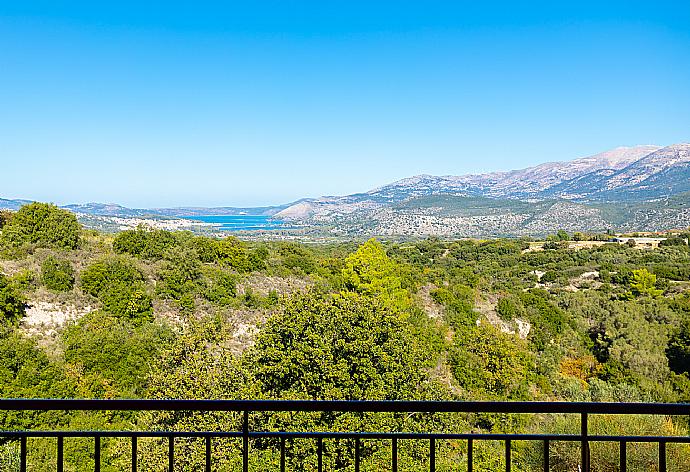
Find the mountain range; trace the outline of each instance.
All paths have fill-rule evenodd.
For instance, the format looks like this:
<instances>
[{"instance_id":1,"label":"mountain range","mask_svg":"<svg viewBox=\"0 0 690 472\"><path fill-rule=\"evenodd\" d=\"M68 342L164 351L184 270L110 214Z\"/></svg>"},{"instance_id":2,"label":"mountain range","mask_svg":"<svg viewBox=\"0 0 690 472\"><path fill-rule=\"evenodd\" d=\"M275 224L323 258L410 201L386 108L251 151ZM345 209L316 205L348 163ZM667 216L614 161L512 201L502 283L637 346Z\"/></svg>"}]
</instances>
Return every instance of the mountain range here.
<instances>
[{"instance_id":1,"label":"mountain range","mask_svg":"<svg viewBox=\"0 0 690 472\"><path fill-rule=\"evenodd\" d=\"M618 148L595 155L569 161L551 162L524 169L501 172L455 176L420 175L408 178L359 194L302 200L276 213L275 217L305 224L329 226L333 233L413 236L418 235L462 236L472 237L529 235L542 234L557 228L572 230L660 230L690 226L690 211L687 206L690 196L690 144L682 143L664 147L649 145Z\"/></svg>"},{"instance_id":2,"label":"mountain range","mask_svg":"<svg viewBox=\"0 0 690 472\"><path fill-rule=\"evenodd\" d=\"M293 203L259 208L195 208L131 209L117 205L92 203L65 206L76 213L104 216L131 217L189 217L205 215L227 215L250 214L271 216L305 226L313 226L332 234L483 236L535 234L558 228L577 230L599 230L615 228L630 230L658 230L690 226L690 143L681 143L663 147L652 145L621 147L595 155L568 161L550 162L519 170L455 176L418 175L391 183L364 193L303 199ZM19 208L26 200L0 200L0 207Z\"/></svg>"},{"instance_id":3,"label":"mountain range","mask_svg":"<svg viewBox=\"0 0 690 472\"><path fill-rule=\"evenodd\" d=\"M496 199L532 200L560 199L582 203L601 202L629 202L662 198L690 190L690 144L679 144L665 147L650 145L618 148L592 156L561 162L551 162L520 170L457 176L442 176L420 175L400 180L365 193L339 197L326 197L301 201L279 212L277 216L285 218L298 218L313 217L326 212L350 212L354 206L371 207L399 202L424 196L445 194L468 197L484 197Z\"/></svg>"}]
</instances>

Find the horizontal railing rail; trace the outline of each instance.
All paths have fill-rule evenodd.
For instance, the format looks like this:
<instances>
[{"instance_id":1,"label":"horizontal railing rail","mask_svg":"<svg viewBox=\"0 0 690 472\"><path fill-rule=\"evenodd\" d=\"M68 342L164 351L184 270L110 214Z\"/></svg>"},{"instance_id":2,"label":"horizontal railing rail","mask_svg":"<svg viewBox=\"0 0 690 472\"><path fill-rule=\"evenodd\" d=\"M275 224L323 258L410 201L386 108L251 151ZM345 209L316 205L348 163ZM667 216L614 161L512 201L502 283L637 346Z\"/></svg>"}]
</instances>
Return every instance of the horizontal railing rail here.
<instances>
[{"instance_id":1,"label":"horizontal railing rail","mask_svg":"<svg viewBox=\"0 0 690 472\"><path fill-rule=\"evenodd\" d=\"M512 441L539 441L543 447L543 471L550 471L550 444L559 441L580 443L580 470L590 472L590 442L618 442L620 454L619 471L627 471L627 444L632 443L652 443L658 445L658 470L667 471L667 444L690 444L690 436L589 435L589 415L643 415L690 416L690 404L648 403L530 402L399 401L224 400L181 400L141 399L137 400L59 399L0 399L0 411L149 411L238 412L242 414L242 428L238 431L76 431L15 430L0 431L0 437L20 442L19 461L21 472L27 471L27 439L32 438L56 438L56 471L62 472L64 468L64 438L92 438L94 442L94 471L101 472L101 441L105 438L127 438L131 440L132 471L137 472L138 438L160 438L168 440L168 471L175 471L175 440L181 438L203 439L205 446L205 471L210 472L213 468L211 451L213 439L237 438L242 440L242 471L249 472L250 440L270 438L280 440L280 472L286 471L285 445L287 440L302 439L316 440L317 470L323 472L323 441L327 439L354 439L354 470L361 471L361 441L391 441L391 470L398 472L398 441L409 440L429 441L429 471L436 471L436 441L467 440L467 471L473 472L473 441L501 441L505 444L504 455L505 471L510 472L512 467ZM249 429L249 414L256 412L303 412L458 413L559 414L576 414L580 416L580 434L522 434L422 432L320 431L258 431Z\"/></svg>"},{"instance_id":2,"label":"horizontal railing rail","mask_svg":"<svg viewBox=\"0 0 690 472\"><path fill-rule=\"evenodd\" d=\"M401 401L341 400L331 401L309 400L186 400L162 399L0 399L0 411L21 410L119 411L255 411L326 411L349 412L371 412L496 413L540 413L636 414L673 416L690 414L690 403L639 403L589 402L530 402L508 401L504 402L480 401Z\"/></svg>"}]
</instances>

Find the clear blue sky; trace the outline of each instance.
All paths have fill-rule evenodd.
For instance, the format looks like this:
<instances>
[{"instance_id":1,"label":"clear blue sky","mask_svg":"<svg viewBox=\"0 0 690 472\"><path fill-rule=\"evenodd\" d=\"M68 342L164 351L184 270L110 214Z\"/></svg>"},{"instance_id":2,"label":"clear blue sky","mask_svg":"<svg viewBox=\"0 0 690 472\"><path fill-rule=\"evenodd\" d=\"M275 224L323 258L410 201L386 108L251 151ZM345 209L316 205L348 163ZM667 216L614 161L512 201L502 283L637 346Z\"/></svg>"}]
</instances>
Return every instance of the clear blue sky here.
<instances>
[{"instance_id":1,"label":"clear blue sky","mask_svg":"<svg viewBox=\"0 0 690 472\"><path fill-rule=\"evenodd\" d=\"M0 1L0 197L39 199L59 203L101 201L140 207L194 205L256 205L287 202L301 197L359 192L417 173L454 174L508 169L587 155L621 145L662 144L690 141L690 2L686 0L502 2L372 1L118 2L44 2Z\"/></svg>"}]
</instances>

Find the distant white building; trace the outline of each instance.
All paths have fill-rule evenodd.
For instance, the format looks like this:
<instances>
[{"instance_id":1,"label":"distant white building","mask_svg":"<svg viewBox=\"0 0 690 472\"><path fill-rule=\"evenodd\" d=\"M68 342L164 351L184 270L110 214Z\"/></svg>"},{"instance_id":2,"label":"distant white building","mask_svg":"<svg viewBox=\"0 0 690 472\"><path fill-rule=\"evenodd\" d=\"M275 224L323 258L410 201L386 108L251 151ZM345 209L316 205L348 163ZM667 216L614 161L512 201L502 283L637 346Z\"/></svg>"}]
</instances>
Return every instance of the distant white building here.
<instances>
[{"instance_id":1,"label":"distant white building","mask_svg":"<svg viewBox=\"0 0 690 472\"><path fill-rule=\"evenodd\" d=\"M660 238L646 237L615 237L611 239L611 242L616 242L622 244L627 243L631 240L635 242L635 247L647 247L654 248L658 247L661 242L668 239L664 237Z\"/></svg>"}]
</instances>

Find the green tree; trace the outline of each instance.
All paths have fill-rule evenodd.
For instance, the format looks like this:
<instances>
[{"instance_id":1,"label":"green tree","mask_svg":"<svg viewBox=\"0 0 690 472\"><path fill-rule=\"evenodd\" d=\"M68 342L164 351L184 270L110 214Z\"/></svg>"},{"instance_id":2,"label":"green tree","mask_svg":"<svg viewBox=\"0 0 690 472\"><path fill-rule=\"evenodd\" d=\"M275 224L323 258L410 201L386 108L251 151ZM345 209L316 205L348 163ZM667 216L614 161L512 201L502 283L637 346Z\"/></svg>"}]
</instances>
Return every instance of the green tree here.
<instances>
[{"instance_id":1,"label":"green tree","mask_svg":"<svg viewBox=\"0 0 690 472\"><path fill-rule=\"evenodd\" d=\"M431 292L432 298L438 303L442 304L445 309L445 320L452 328L461 330L467 327L475 325L479 315L474 311L474 307L476 294L474 289L465 285L458 284L439 288Z\"/></svg>"},{"instance_id":2,"label":"green tree","mask_svg":"<svg viewBox=\"0 0 690 472\"><path fill-rule=\"evenodd\" d=\"M645 296L656 297L662 294L664 291L656 289L657 276L644 268L643 269L635 270L633 272L632 280L630 284L631 292L634 296Z\"/></svg>"},{"instance_id":3,"label":"green tree","mask_svg":"<svg viewBox=\"0 0 690 472\"><path fill-rule=\"evenodd\" d=\"M295 296L287 302L283 312L272 317L262 329L248 358L255 369L255 375L265 393L275 398L348 399L413 399L422 397L422 388L428 379L424 370L429 360L428 354L421 352L408 324L400 319L397 313L379 300L353 293L326 295L309 293Z\"/></svg>"},{"instance_id":4,"label":"green tree","mask_svg":"<svg viewBox=\"0 0 690 472\"><path fill-rule=\"evenodd\" d=\"M534 367L525 343L514 335L503 333L488 323L483 322L479 325L462 333L456 333L450 360L453 373L460 385L474 398L487 398L520 399L526 398L528 394L528 381L529 373Z\"/></svg>"},{"instance_id":5,"label":"green tree","mask_svg":"<svg viewBox=\"0 0 690 472\"><path fill-rule=\"evenodd\" d=\"M23 297L4 275L0 273L0 329L2 329L2 324L8 324L13 325L18 323L20 319L24 316L27 305Z\"/></svg>"},{"instance_id":6,"label":"green tree","mask_svg":"<svg viewBox=\"0 0 690 472\"><path fill-rule=\"evenodd\" d=\"M574 232L572 238L575 241L584 241L588 239L590 237L589 236L581 232Z\"/></svg>"},{"instance_id":7,"label":"green tree","mask_svg":"<svg viewBox=\"0 0 690 472\"><path fill-rule=\"evenodd\" d=\"M118 257L105 257L93 263L82 272L80 277L81 281L81 287L85 292L97 297L102 293L107 290L110 285L115 284L135 284L143 281L143 276L140 270L130 261L124 258Z\"/></svg>"},{"instance_id":8,"label":"green tree","mask_svg":"<svg viewBox=\"0 0 690 472\"><path fill-rule=\"evenodd\" d=\"M26 244L34 244L38 246L62 249L75 249L79 245L81 228L74 214L51 204L34 202L23 206L13 216L3 229L1 240L12 246L20 246Z\"/></svg>"},{"instance_id":9,"label":"green tree","mask_svg":"<svg viewBox=\"0 0 690 472\"><path fill-rule=\"evenodd\" d=\"M152 320L153 316L151 299L146 289L142 274L134 264L126 259L119 257L107 257L93 263L81 273L81 286L83 290L101 301L104 310L115 315L125 317L138 324Z\"/></svg>"},{"instance_id":10,"label":"green tree","mask_svg":"<svg viewBox=\"0 0 690 472\"><path fill-rule=\"evenodd\" d=\"M98 398L135 398L144 395L151 366L155 365L157 356L172 342L173 333L167 326L156 323L151 323L138 327L123 318L118 318L103 312L96 311L88 314L66 328L62 337L65 359L71 366L72 371L77 372L82 391Z\"/></svg>"},{"instance_id":11,"label":"green tree","mask_svg":"<svg viewBox=\"0 0 690 472\"><path fill-rule=\"evenodd\" d=\"M677 236L673 236L661 241L660 241L659 245L662 246L687 246L688 244L688 240L684 237Z\"/></svg>"},{"instance_id":12,"label":"green tree","mask_svg":"<svg viewBox=\"0 0 690 472\"><path fill-rule=\"evenodd\" d=\"M409 293L405 287L405 280L401 275L404 271L403 267L388 257L384 249L380 243L372 238L362 245L357 251L346 258L345 267L342 272L346 287L350 290L371 296L377 297L394 306L401 307L408 307L411 303Z\"/></svg>"},{"instance_id":13,"label":"green tree","mask_svg":"<svg viewBox=\"0 0 690 472\"><path fill-rule=\"evenodd\" d=\"M166 252L177 244L174 234L168 231L151 229L144 227L139 227L133 230L122 231L115 236L113 243L113 248L116 253L123 254L128 254L147 259L159 259L163 258Z\"/></svg>"},{"instance_id":14,"label":"green tree","mask_svg":"<svg viewBox=\"0 0 690 472\"><path fill-rule=\"evenodd\" d=\"M188 243L188 247L196 253L200 261L206 263L210 263L217 262L219 257L218 248L219 245L217 240L206 237L199 236L191 239Z\"/></svg>"},{"instance_id":15,"label":"green tree","mask_svg":"<svg viewBox=\"0 0 690 472\"><path fill-rule=\"evenodd\" d=\"M259 252L250 251L245 243L234 237L230 236L216 242L217 261L231 267L241 273L250 272L263 269L266 266Z\"/></svg>"},{"instance_id":16,"label":"green tree","mask_svg":"<svg viewBox=\"0 0 690 472\"><path fill-rule=\"evenodd\" d=\"M431 382L428 372L432 355L420 347L409 324L401 319L397 312L381 300L355 293L346 292L332 295L313 293L296 295L287 301L282 312L272 317L261 330L254 346L244 357L246 368L251 371L264 397L277 399L388 400L447 398L444 389ZM390 414L359 414L343 412L321 413L306 413L301 414L277 413L257 415L261 424L272 424L276 429L290 430L303 428L309 430L383 430L390 428L413 431L439 424L431 417ZM336 470L350 470L353 442L345 440L329 447L326 453ZM314 444L310 443L291 451L291 464L295 470L314 470ZM372 444L361 454L374 462L378 454L385 457L381 446ZM384 465L370 466L370 470L377 470Z\"/></svg>"},{"instance_id":17,"label":"green tree","mask_svg":"<svg viewBox=\"0 0 690 472\"><path fill-rule=\"evenodd\" d=\"M171 255L168 261L162 267L158 274L162 283L158 285L157 292L163 296L179 303L180 307L190 312L194 307L195 299L202 289L202 277L203 273L201 264L197 258L195 251L185 250Z\"/></svg>"},{"instance_id":18,"label":"green tree","mask_svg":"<svg viewBox=\"0 0 690 472\"><path fill-rule=\"evenodd\" d=\"M65 373L57 363L51 362L47 355L36 345L34 341L24 336L16 330L10 330L0 327L0 398L61 398L73 396L75 392L73 383L67 377ZM0 424L9 421L27 426L30 419L36 417L32 415L25 416L18 412L1 412L0 417Z\"/></svg>"},{"instance_id":19,"label":"green tree","mask_svg":"<svg viewBox=\"0 0 690 472\"><path fill-rule=\"evenodd\" d=\"M690 316L685 315L676 333L674 333L669 342L666 352L668 359L670 369L676 373L690 373Z\"/></svg>"},{"instance_id":20,"label":"green tree","mask_svg":"<svg viewBox=\"0 0 690 472\"><path fill-rule=\"evenodd\" d=\"M307 275L315 271L316 266L312 253L301 245L293 243L281 245L278 252L282 258L282 263L284 266Z\"/></svg>"},{"instance_id":21,"label":"green tree","mask_svg":"<svg viewBox=\"0 0 690 472\"><path fill-rule=\"evenodd\" d=\"M56 291L68 291L73 288L75 279L73 267L68 261L58 259L54 256L50 256L45 259L41 265L41 281L48 289Z\"/></svg>"},{"instance_id":22,"label":"green tree","mask_svg":"<svg viewBox=\"0 0 690 472\"><path fill-rule=\"evenodd\" d=\"M233 399L262 398L262 394L256 389L250 375L226 341L232 337L233 330L218 316L206 316L199 319L190 319L182 329L182 333L162 351L150 370L146 398L163 399ZM139 417L139 428L147 428L184 431L235 430L241 429L241 414L237 412L191 412L187 411L167 412L150 412ZM179 438L176 442L176 466L183 470L196 470L204 459L205 451L198 441ZM236 445L229 441L218 441L212 449L212 461L218 470L241 470L241 463L236 453ZM162 470L168 461L159 443L143 443L141 467L145 470ZM253 445L251 458L253 470L273 470L275 465L270 466L264 462L256 464L257 448ZM127 451L125 451L120 470L127 466Z\"/></svg>"},{"instance_id":23,"label":"green tree","mask_svg":"<svg viewBox=\"0 0 690 472\"><path fill-rule=\"evenodd\" d=\"M206 270L205 288L202 295L209 301L226 306L231 304L235 298L237 293L236 284L236 276L219 269L212 268Z\"/></svg>"},{"instance_id":24,"label":"green tree","mask_svg":"<svg viewBox=\"0 0 690 472\"><path fill-rule=\"evenodd\" d=\"M524 316L525 312L524 308L521 302L516 297L510 296L502 296L498 301L496 310L498 314L503 320L508 321Z\"/></svg>"},{"instance_id":25,"label":"green tree","mask_svg":"<svg viewBox=\"0 0 690 472\"><path fill-rule=\"evenodd\" d=\"M541 351L549 344L555 341L563 332L568 324L569 320L567 315L561 308L556 305L545 290L533 289L526 292L522 292L517 295L525 309L524 313L531 326L530 333L528 338L532 344L537 350Z\"/></svg>"}]
</instances>

